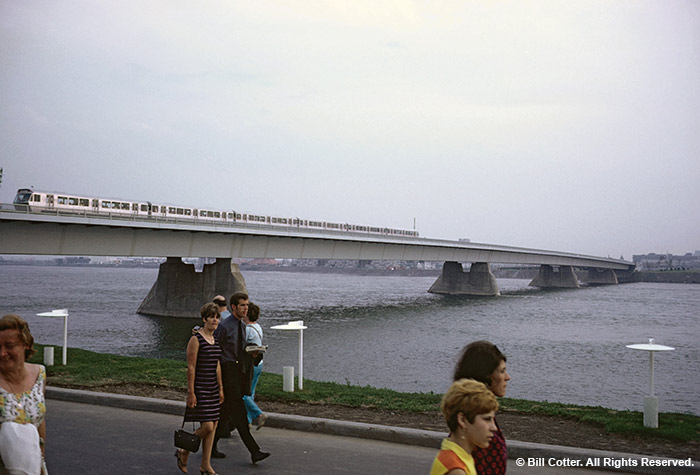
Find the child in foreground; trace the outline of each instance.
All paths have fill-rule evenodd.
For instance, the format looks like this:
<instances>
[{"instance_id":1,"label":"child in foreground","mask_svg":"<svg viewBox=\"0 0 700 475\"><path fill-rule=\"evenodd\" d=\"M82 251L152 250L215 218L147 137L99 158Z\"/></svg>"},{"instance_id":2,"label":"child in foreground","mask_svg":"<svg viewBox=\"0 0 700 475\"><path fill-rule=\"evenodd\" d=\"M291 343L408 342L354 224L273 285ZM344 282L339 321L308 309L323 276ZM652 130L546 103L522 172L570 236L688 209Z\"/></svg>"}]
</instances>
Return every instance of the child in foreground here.
<instances>
[{"instance_id":1,"label":"child in foreground","mask_svg":"<svg viewBox=\"0 0 700 475\"><path fill-rule=\"evenodd\" d=\"M495 423L495 413L498 408L498 402L495 396L483 383L470 379L460 379L452 384L444 396L441 403L441 409L451 433L448 438L443 440L440 450L434 460L431 470L430 475L477 475L471 453L476 447L487 448L497 429Z\"/></svg>"}]
</instances>

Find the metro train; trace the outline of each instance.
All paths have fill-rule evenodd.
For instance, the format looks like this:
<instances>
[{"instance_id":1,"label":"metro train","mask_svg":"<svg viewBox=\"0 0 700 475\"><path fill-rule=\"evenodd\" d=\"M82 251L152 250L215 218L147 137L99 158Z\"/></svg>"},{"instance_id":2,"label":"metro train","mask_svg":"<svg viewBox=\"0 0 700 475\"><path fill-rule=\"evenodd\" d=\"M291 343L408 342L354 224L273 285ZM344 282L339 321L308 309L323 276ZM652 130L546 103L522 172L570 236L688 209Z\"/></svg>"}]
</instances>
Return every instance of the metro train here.
<instances>
[{"instance_id":1,"label":"metro train","mask_svg":"<svg viewBox=\"0 0 700 475\"><path fill-rule=\"evenodd\" d=\"M233 210L226 210L207 208L195 208L158 204L154 204L150 201L142 202L102 198L21 188L17 192L13 202L17 209L33 212L55 212L76 213L88 215L107 215L115 217L173 218L180 220L190 220L207 224L259 224L291 228L326 229L336 231L396 236L419 237L417 231L380 227L286 217L280 217L237 212Z\"/></svg>"}]
</instances>

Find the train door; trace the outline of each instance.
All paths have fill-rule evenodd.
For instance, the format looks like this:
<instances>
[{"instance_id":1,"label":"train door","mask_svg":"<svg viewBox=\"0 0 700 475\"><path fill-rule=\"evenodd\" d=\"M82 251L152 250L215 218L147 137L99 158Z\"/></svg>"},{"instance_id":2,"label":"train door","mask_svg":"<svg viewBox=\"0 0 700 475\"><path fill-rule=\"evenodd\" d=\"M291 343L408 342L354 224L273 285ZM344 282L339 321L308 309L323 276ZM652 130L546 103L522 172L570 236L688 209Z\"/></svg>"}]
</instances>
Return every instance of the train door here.
<instances>
[{"instance_id":1,"label":"train door","mask_svg":"<svg viewBox=\"0 0 700 475\"><path fill-rule=\"evenodd\" d=\"M147 202L147 211L148 217L151 217L152 215L152 210L153 206L152 206L151 202Z\"/></svg>"},{"instance_id":2,"label":"train door","mask_svg":"<svg viewBox=\"0 0 700 475\"><path fill-rule=\"evenodd\" d=\"M46 204L48 208L54 208L55 204L54 199L54 195L52 194L47 194L46 197Z\"/></svg>"}]
</instances>

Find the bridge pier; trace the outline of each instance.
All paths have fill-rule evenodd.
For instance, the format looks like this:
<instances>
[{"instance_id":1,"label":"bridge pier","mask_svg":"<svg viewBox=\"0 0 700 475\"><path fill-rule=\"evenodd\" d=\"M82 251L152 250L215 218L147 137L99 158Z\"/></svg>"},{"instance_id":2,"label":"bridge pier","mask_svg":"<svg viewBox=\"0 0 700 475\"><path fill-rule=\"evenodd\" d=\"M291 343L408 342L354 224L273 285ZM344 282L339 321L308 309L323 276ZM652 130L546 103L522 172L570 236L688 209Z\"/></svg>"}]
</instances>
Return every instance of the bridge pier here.
<instances>
[{"instance_id":1,"label":"bridge pier","mask_svg":"<svg viewBox=\"0 0 700 475\"><path fill-rule=\"evenodd\" d=\"M166 261L160 265L158 276L149 293L136 311L141 314L193 318L199 318L199 310L204 303L209 302L217 295L223 295L228 299L232 293L239 291L246 292L246 284L237 264L232 264L230 258L218 258L214 264L206 264L200 273L196 272L194 264L186 264L178 257L168 257Z\"/></svg>"},{"instance_id":2,"label":"bridge pier","mask_svg":"<svg viewBox=\"0 0 700 475\"><path fill-rule=\"evenodd\" d=\"M491 273L490 264L485 262L480 262L472 263L470 271L465 273L461 263L449 261L444 263L442 273L428 291L429 293L456 295L495 296L500 295L495 276Z\"/></svg>"},{"instance_id":3,"label":"bridge pier","mask_svg":"<svg viewBox=\"0 0 700 475\"><path fill-rule=\"evenodd\" d=\"M618 284L618 280L615 271L611 269L607 269L589 268L586 275L585 282L590 285L613 285Z\"/></svg>"},{"instance_id":4,"label":"bridge pier","mask_svg":"<svg viewBox=\"0 0 700 475\"><path fill-rule=\"evenodd\" d=\"M572 266L561 266L556 270L550 265L541 265L537 276L530 282L530 286L545 288L579 288L580 286Z\"/></svg>"}]
</instances>

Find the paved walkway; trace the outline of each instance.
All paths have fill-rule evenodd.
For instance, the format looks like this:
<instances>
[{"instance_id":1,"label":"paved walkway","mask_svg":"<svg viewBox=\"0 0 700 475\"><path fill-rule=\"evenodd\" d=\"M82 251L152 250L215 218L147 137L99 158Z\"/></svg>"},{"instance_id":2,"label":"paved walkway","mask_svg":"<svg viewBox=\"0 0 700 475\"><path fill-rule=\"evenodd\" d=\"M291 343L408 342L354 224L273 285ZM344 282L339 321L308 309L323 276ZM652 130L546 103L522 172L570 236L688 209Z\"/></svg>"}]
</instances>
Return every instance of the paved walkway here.
<instances>
[{"instance_id":1,"label":"paved walkway","mask_svg":"<svg viewBox=\"0 0 700 475\"><path fill-rule=\"evenodd\" d=\"M173 443L173 431L181 425L184 403L147 398L51 388L47 388L47 464L52 475L84 473L98 475L120 473L177 474ZM270 414L267 425L253 434L263 450L271 452L272 456L256 465L251 464L249 455L235 432L232 438L221 440L218 446L229 457L211 462L220 474L369 474L427 474L443 434L431 432L278 414ZM508 467L508 475L560 474L651 473L700 473L698 468L672 471L667 467L639 470L641 456L604 452L508 441L511 456ZM595 469L572 468L571 465L597 459L612 463L637 462L636 472L628 467L620 471ZM200 454L190 456L189 473L198 474ZM518 456L525 462L523 467L518 466Z\"/></svg>"}]
</instances>

